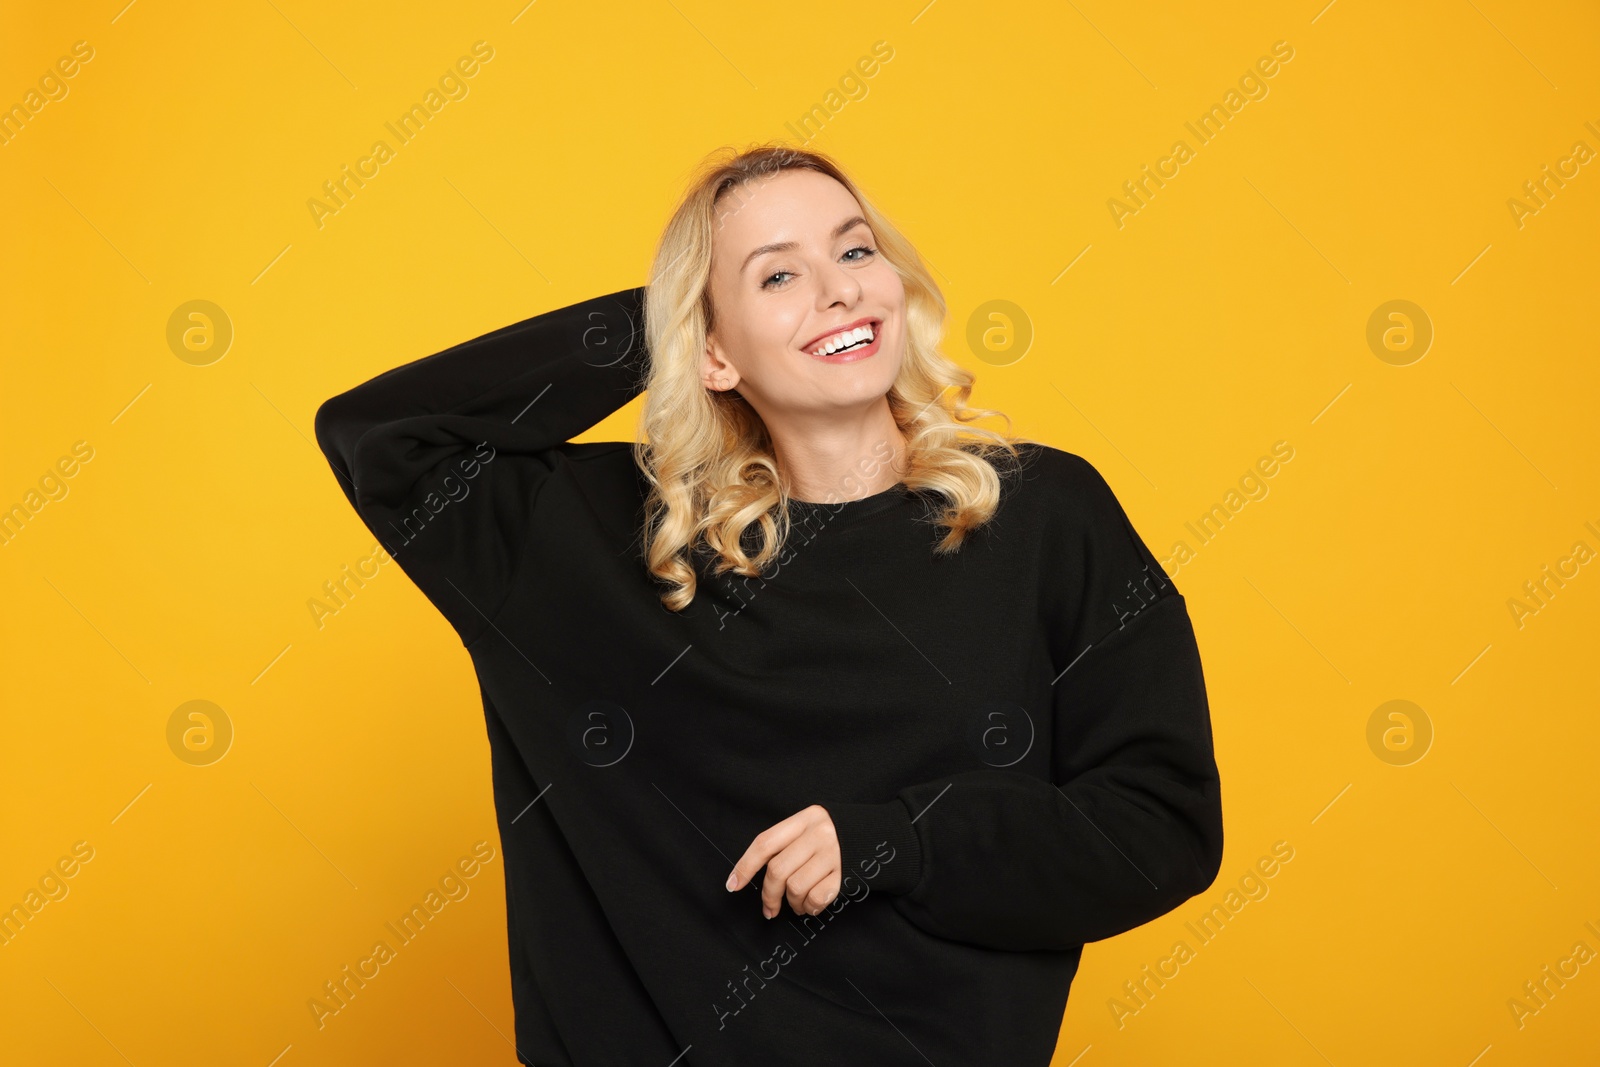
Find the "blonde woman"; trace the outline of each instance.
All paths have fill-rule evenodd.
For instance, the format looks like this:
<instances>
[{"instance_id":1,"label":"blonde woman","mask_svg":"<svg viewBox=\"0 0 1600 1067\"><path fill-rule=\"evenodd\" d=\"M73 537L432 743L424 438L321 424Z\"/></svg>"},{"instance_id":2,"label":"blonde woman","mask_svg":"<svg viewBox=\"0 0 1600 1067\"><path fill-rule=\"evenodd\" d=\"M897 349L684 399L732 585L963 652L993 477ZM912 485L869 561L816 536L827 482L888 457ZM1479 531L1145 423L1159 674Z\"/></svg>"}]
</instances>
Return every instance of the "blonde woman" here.
<instances>
[{"instance_id":1,"label":"blonde woman","mask_svg":"<svg viewBox=\"0 0 1600 1067\"><path fill-rule=\"evenodd\" d=\"M710 160L665 228L646 285L566 305L393 369L322 404L316 435L360 517L460 635L481 681L504 857L511 976L520 1062L547 1065L922 1064L1046 1067L1083 946L1159 917L1213 883L1223 848L1219 783L1201 664L1186 604L1093 466L1072 453L973 424L991 412L966 405L975 376L938 352L946 305L914 249L835 163L817 152L766 145ZM572 439L644 391L639 441L572 444Z\"/></svg>"}]
</instances>

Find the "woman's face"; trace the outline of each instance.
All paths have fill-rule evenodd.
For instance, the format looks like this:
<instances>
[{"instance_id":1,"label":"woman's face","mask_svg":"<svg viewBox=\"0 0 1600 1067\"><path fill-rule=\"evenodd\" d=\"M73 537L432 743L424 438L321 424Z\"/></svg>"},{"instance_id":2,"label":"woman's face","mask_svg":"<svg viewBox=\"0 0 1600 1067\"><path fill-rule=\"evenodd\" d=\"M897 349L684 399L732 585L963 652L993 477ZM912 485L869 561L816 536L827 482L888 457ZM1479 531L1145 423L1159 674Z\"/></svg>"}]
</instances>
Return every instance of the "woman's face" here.
<instances>
[{"instance_id":1,"label":"woman's face","mask_svg":"<svg viewBox=\"0 0 1600 1067\"><path fill-rule=\"evenodd\" d=\"M834 178L803 168L786 170L726 192L719 203L719 228L714 237L710 289L715 312L701 379L710 387L737 388L771 427L773 419L807 419L878 404L893 385L903 357L905 293L900 276L878 252L876 239L852 194ZM817 354L820 344L865 321L873 331L871 342L823 359Z\"/></svg>"}]
</instances>

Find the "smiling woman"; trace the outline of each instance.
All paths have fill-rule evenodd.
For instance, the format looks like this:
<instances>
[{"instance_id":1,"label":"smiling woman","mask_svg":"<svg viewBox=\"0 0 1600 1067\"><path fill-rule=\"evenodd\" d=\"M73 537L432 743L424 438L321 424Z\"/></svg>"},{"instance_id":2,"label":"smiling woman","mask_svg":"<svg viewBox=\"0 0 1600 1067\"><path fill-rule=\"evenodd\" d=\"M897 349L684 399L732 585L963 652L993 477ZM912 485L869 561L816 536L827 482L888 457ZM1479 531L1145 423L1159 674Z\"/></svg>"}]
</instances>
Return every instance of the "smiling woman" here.
<instances>
[{"instance_id":1,"label":"smiling woman","mask_svg":"<svg viewBox=\"0 0 1600 1067\"><path fill-rule=\"evenodd\" d=\"M829 159L812 152L764 146L711 163L665 227L648 284L556 308L390 370L323 403L316 436L357 514L452 625L473 659L484 704L503 853L517 1054L525 1064L1048 1064L1084 945L1150 922L1211 885L1222 859L1222 815L1203 673L1186 606L1095 467L1071 453L969 424L988 412L966 406L975 376L938 352L946 304L913 248ZM440 476L485 446L496 457L473 488L402 545L395 534ZM632 442L572 441L643 391L642 436Z\"/></svg>"},{"instance_id":2,"label":"smiling woman","mask_svg":"<svg viewBox=\"0 0 1600 1067\"><path fill-rule=\"evenodd\" d=\"M1000 497L1000 462L1017 458L1016 438L967 423L997 412L966 407L976 377L938 351L945 302L913 247L832 161L818 153L773 145L714 161L671 218L660 241L645 306L652 356L641 427L650 444L636 444L636 460L652 477L648 549L650 571L671 585L662 603L679 611L693 599L697 573L685 550L698 539L721 557L716 570L757 576L783 544L788 499L834 502L841 479L883 439L891 442L892 458L858 496L900 484L911 490L936 490L946 497L940 553L956 551L969 532L993 516ZM745 551L745 529L759 522L761 545L753 556Z\"/></svg>"}]
</instances>

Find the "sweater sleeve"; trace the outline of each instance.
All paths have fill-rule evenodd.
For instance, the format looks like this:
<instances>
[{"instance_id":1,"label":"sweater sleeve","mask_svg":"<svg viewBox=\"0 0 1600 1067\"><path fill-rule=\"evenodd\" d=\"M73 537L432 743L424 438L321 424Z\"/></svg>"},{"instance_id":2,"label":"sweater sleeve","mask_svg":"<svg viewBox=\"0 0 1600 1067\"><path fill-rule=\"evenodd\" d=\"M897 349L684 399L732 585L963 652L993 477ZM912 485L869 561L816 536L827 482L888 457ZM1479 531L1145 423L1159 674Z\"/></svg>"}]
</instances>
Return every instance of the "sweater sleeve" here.
<instances>
[{"instance_id":1,"label":"sweater sleeve","mask_svg":"<svg viewBox=\"0 0 1600 1067\"><path fill-rule=\"evenodd\" d=\"M935 936L1002 950L1069 949L1121 933L1161 916L1211 885L1220 867L1223 839L1219 781L1200 657L1184 599L1135 531L1109 487L1088 462L1065 453L1070 464L1064 506L1076 513L1049 580L1058 588L1047 630L1057 673L1049 709L1053 721L1050 781L1017 770L973 770L907 786L885 804L826 804L836 826L845 872L858 871L910 921Z\"/></svg>"},{"instance_id":2,"label":"sweater sleeve","mask_svg":"<svg viewBox=\"0 0 1600 1067\"><path fill-rule=\"evenodd\" d=\"M647 361L642 329L645 288L639 286L548 311L387 371L322 403L315 415L316 438L358 516L468 645L487 630L510 591L533 502L546 477L563 461L601 446L566 443L641 393Z\"/></svg>"}]
</instances>

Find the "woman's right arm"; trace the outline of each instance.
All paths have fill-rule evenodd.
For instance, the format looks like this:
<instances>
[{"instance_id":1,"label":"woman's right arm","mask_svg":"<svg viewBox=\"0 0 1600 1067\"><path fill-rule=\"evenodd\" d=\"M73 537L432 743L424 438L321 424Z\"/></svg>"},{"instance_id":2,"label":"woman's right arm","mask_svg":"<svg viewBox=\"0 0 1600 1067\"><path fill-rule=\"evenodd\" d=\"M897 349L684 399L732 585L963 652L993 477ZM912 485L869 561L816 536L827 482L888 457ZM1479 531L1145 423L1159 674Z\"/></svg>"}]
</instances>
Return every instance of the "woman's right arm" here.
<instances>
[{"instance_id":1,"label":"woman's right arm","mask_svg":"<svg viewBox=\"0 0 1600 1067\"><path fill-rule=\"evenodd\" d=\"M315 435L353 508L384 547L455 628L466 646L486 631L509 592L535 495L555 466L598 446L567 443L641 393L648 364L643 331L644 287L636 287L551 310L385 372L322 403L315 416Z\"/></svg>"}]
</instances>

